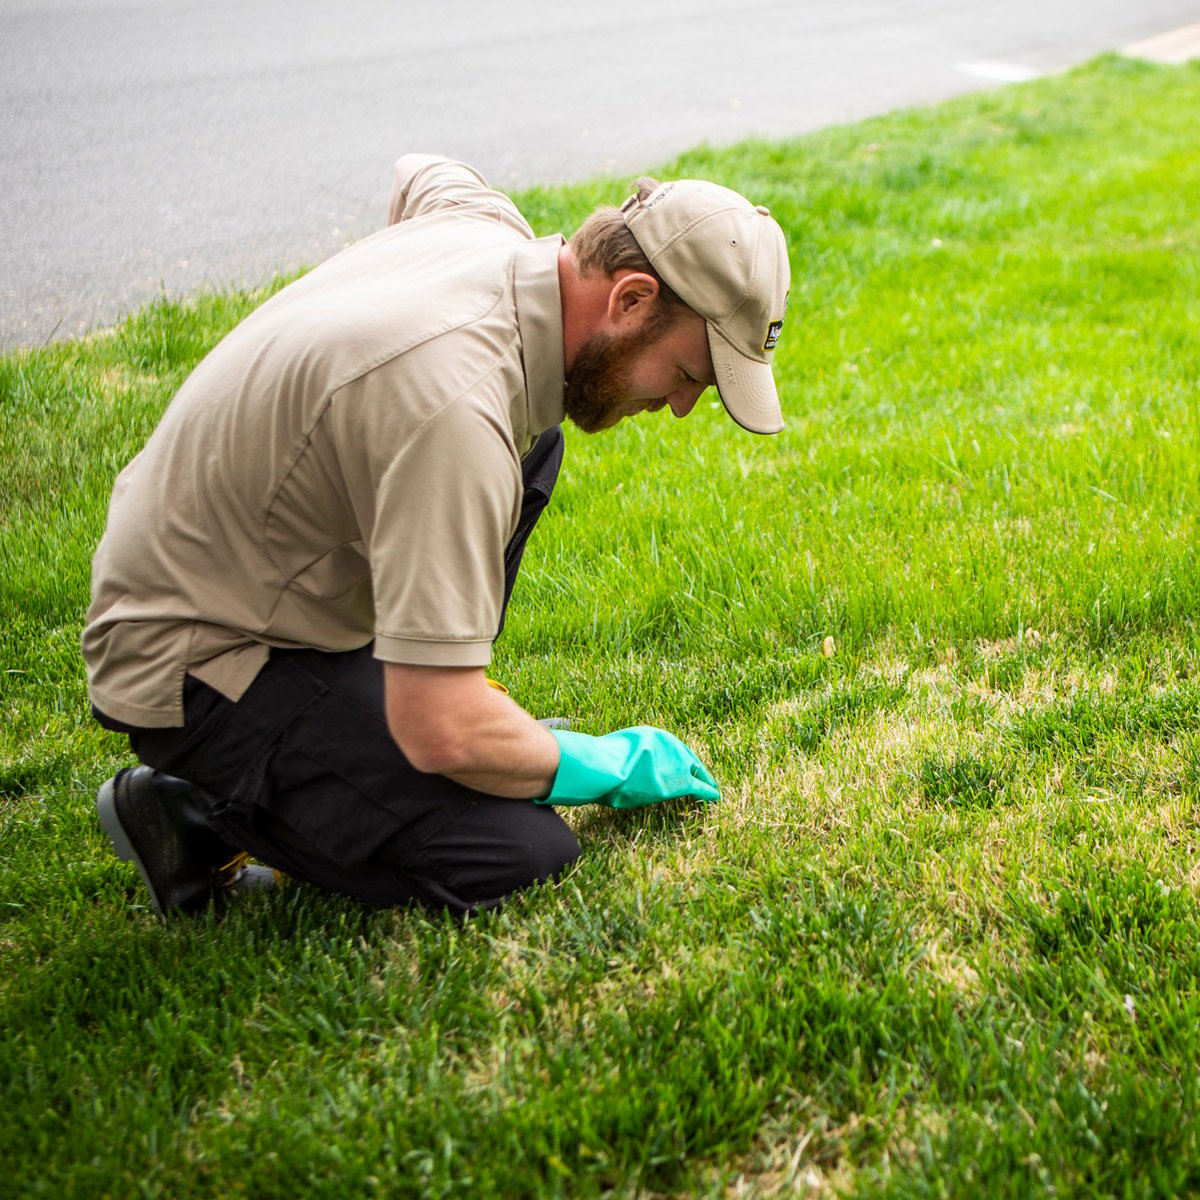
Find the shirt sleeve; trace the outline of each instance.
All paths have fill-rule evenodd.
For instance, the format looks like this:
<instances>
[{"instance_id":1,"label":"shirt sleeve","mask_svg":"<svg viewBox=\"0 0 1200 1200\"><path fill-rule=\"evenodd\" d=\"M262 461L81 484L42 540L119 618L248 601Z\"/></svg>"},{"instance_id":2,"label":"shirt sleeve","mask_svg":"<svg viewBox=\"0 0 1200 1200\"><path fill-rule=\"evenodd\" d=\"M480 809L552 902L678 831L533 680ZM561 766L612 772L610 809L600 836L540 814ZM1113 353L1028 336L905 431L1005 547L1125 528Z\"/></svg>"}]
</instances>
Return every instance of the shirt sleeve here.
<instances>
[{"instance_id":1,"label":"shirt sleeve","mask_svg":"<svg viewBox=\"0 0 1200 1200\"><path fill-rule=\"evenodd\" d=\"M375 656L386 661L439 666L487 666L500 622L504 593L504 552L519 520L521 497L520 463L510 435L482 400L466 394L439 411L396 450L389 450L384 429L354 453L359 462L352 465L354 498L371 572L375 617Z\"/></svg>"},{"instance_id":2,"label":"shirt sleeve","mask_svg":"<svg viewBox=\"0 0 1200 1200\"><path fill-rule=\"evenodd\" d=\"M465 164L433 155L407 154L396 161L388 210L388 225L452 209L460 215L476 214L499 222L518 231L523 237L533 238L533 231L510 199L502 193L491 188L481 174Z\"/></svg>"}]
</instances>

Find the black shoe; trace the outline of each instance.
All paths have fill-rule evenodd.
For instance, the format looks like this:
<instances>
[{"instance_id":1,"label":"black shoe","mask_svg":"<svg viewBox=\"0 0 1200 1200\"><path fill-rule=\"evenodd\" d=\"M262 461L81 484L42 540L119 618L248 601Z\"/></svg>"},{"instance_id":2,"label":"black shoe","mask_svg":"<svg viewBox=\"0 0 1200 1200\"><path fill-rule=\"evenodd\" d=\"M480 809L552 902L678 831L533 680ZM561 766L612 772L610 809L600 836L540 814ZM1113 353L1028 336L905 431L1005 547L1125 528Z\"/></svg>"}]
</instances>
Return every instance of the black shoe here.
<instances>
[{"instance_id":1,"label":"black shoe","mask_svg":"<svg viewBox=\"0 0 1200 1200\"><path fill-rule=\"evenodd\" d=\"M209 826L198 787L141 765L121 772L100 786L96 802L100 820L119 858L134 862L147 886L153 910L164 915L172 911L196 911L227 891L274 883L274 875L267 879L268 868L245 866L245 857L220 839Z\"/></svg>"}]
</instances>

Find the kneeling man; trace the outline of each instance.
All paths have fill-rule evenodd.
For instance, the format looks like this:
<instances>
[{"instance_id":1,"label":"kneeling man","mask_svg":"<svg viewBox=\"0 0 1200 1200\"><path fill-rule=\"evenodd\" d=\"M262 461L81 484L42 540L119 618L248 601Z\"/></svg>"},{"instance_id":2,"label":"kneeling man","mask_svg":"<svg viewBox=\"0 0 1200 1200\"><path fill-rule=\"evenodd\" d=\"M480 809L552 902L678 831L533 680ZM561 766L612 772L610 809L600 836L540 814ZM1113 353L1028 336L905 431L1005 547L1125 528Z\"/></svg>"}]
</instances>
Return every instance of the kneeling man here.
<instances>
[{"instance_id":1,"label":"kneeling man","mask_svg":"<svg viewBox=\"0 0 1200 1200\"><path fill-rule=\"evenodd\" d=\"M770 361L782 324L790 276L783 233L766 209L710 182L642 182L623 207L597 210L571 239L537 237L511 201L464 164L415 154L397 162L388 225L282 290L227 335L182 385L146 446L118 477L93 567L93 596L82 641L94 714L105 727L127 733L140 765L103 784L97 809L117 852L137 863L156 911L192 910L257 877L242 866L247 853L289 874L381 906L416 902L465 914L497 905L521 886L553 877L579 855L577 839L552 806L588 803L631 806L682 795L717 800L717 784L691 751L665 730L638 726L597 738L540 724L485 677L528 536L551 495L563 454L562 418L591 433L664 406L681 419L713 384L734 421L759 434L783 428Z\"/></svg>"}]
</instances>

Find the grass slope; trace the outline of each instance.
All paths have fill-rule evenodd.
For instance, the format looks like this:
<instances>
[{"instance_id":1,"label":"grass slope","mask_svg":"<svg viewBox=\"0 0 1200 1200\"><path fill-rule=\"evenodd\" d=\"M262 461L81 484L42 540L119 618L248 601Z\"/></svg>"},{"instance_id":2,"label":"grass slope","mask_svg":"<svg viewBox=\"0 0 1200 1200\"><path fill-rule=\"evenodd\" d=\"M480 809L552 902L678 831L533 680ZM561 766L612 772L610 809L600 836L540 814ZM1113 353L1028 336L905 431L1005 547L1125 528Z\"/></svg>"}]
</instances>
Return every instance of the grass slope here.
<instances>
[{"instance_id":1,"label":"grass slope","mask_svg":"<svg viewBox=\"0 0 1200 1200\"><path fill-rule=\"evenodd\" d=\"M769 204L789 235L795 283L777 362L789 427L774 440L741 434L706 397L688 422L646 418L593 441L573 436L561 488L530 549L494 671L536 715L571 713L589 731L659 722L698 746L724 785L720 806L579 815L585 857L568 879L468 925L412 912L373 912L297 885L240 903L228 916L161 925L144 909L136 872L110 855L91 808L97 782L128 759L123 742L89 723L77 643L109 487L192 365L263 293L160 302L108 334L0 359L2 694L0 701L0 1153L8 1194L53 1196L748 1195L1169 1195L1200 1188L1200 856L1200 561L1198 555L1200 72L1105 59L1072 74L788 142L688 153L661 173L710 176ZM522 196L542 231L569 227L621 188L611 182Z\"/></svg>"}]
</instances>

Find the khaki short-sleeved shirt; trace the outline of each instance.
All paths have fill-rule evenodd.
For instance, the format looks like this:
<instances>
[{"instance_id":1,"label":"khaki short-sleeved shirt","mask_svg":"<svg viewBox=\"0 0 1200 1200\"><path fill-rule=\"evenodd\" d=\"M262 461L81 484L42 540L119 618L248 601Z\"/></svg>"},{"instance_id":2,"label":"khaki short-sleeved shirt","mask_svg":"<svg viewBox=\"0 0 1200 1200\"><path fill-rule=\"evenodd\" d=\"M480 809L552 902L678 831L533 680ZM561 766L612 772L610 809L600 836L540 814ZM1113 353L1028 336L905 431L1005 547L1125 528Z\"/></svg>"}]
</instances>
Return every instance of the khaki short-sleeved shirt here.
<instances>
[{"instance_id":1,"label":"khaki short-sleeved shirt","mask_svg":"<svg viewBox=\"0 0 1200 1200\"><path fill-rule=\"evenodd\" d=\"M375 656L388 661L447 666L486 666L504 602L503 552L516 527L522 498L520 458L563 414L563 346L557 263L562 237L538 239L513 204L462 163L414 154L398 161L387 228L349 248L277 294L229 334L185 381L149 442L116 480L105 531L93 561L92 599L82 640L92 702L111 718L143 728L182 725L182 683L189 672L237 700L276 646L348 651L375 639Z\"/></svg>"}]
</instances>

